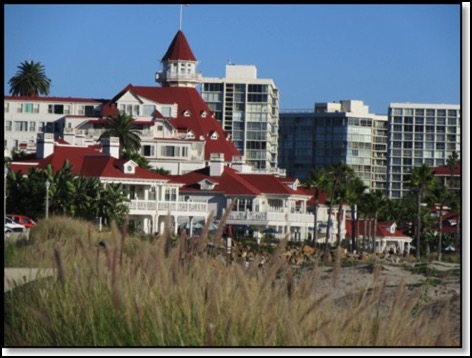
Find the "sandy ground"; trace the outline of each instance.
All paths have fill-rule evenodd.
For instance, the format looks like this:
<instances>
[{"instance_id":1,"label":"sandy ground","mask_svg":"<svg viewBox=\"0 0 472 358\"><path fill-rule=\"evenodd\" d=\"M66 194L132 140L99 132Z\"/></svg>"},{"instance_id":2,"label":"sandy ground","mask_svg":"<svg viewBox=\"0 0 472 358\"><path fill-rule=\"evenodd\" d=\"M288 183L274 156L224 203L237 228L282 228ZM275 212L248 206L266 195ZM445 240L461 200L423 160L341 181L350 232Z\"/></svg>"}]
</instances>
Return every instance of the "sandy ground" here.
<instances>
[{"instance_id":1,"label":"sandy ground","mask_svg":"<svg viewBox=\"0 0 472 358\"><path fill-rule=\"evenodd\" d=\"M439 262L433 262L421 265L436 270L437 276L412 273L413 264L402 263L398 264L391 264L382 259L381 268L376 281L372 263L348 267L341 267L337 274L338 278L333 288L333 267L320 267L319 280L320 290L327 289L333 290L334 299L340 302L347 298L371 288L386 283L386 288L384 292L386 307L392 302L398 287L403 282L406 288L404 293L409 296L416 297L421 296L422 303L432 311L432 318L444 310L448 310L452 329L458 342L462 333L461 320L462 316L461 305L461 279L458 273L461 265Z\"/></svg>"},{"instance_id":2,"label":"sandy ground","mask_svg":"<svg viewBox=\"0 0 472 358\"><path fill-rule=\"evenodd\" d=\"M17 286L22 285L31 281L41 278L49 277L54 275L54 269L24 268L4 268L4 293L12 289Z\"/></svg>"}]
</instances>

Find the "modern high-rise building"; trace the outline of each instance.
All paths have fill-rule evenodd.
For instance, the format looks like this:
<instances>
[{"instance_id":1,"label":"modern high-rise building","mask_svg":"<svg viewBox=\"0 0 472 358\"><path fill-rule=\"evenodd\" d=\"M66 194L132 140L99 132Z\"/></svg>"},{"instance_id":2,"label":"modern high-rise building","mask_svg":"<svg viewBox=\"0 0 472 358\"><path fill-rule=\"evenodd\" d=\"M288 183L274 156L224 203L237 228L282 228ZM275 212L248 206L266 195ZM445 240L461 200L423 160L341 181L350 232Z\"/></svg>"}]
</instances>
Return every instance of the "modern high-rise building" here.
<instances>
[{"instance_id":1,"label":"modern high-rise building","mask_svg":"<svg viewBox=\"0 0 472 358\"><path fill-rule=\"evenodd\" d=\"M271 79L258 79L256 66L248 65L226 65L226 78L202 78L201 94L203 98L207 103L226 132L230 134L235 146L244 156L247 164L251 165L255 170L260 169L266 172L276 171L278 167L278 139L279 105L279 91Z\"/></svg>"},{"instance_id":2,"label":"modern high-rise building","mask_svg":"<svg viewBox=\"0 0 472 358\"><path fill-rule=\"evenodd\" d=\"M447 104L391 103L389 109L388 134L388 156L387 177L388 197L393 198L401 198L408 190L407 184L408 176L414 166L419 166L424 163L432 167L445 165L447 159L454 151L460 154L460 130L461 114L459 105Z\"/></svg>"},{"instance_id":3,"label":"modern high-rise building","mask_svg":"<svg viewBox=\"0 0 472 358\"><path fill-rule=\"evenodd\" d=\"M279 141L279 166L286 169L288 176L302 179L308 177L312 169L328 167L342 161L349 165L370 189L386 190L387 138L387 116L369 113L369 108L362 101L352 100L343 100L339 102L316 103L313 111L281 113L280 118Z\"/></svg>"}]
</instances>

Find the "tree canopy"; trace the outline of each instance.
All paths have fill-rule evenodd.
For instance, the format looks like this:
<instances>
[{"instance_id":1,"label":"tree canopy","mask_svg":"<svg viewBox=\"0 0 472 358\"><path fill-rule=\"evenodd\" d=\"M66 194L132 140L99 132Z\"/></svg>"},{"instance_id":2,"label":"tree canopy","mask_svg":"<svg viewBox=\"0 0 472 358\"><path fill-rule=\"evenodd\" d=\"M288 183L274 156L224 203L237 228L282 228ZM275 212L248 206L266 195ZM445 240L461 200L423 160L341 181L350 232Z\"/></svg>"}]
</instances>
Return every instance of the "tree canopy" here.
<instances>
[{"instance_id":1,"label":"tree canopy","mask_svg":"<svg viewBox=\"0 0 472 358\"><path fill-rule=\"evenodd\" d=\"M13 96L29 96L48 95L49 93L51 81L46 75L44 65L39 62L35 62L30 60L21 63L18 67L19 71L9 80L10 92Z\"/></svg>"}]
</instances>

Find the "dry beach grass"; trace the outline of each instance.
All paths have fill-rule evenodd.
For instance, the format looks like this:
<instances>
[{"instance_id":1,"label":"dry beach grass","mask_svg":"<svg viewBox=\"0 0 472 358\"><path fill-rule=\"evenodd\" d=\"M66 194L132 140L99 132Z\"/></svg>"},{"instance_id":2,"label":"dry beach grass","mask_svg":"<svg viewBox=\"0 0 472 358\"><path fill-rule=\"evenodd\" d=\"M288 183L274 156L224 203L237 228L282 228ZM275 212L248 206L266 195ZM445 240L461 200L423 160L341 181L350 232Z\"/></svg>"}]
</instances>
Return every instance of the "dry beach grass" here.
<instances>
[{"instance_id":1,"label":"dry beach grass","mask_svg":"<svg viewBox=\"0 0 472 358\"><path fill-rule=\"evenodd\" d=\"M328 267L319 266L318 260L304 270L290 264L284 255L286 242L279 245L262 266L256 259L247 265L237 260L227 266L224 251L218 252L219 239L205 238L193 241L183 236L174 240L167 232L157 239L142 239L131 236L115 227L107 233L97 233L88 223L62 218L52 218L41 223L33 233L31 242L25 246L5 249L5 261L37 267L53 267L58 271L55 279L43 279L5 293L4 346L176 346L262 346L266 347L287 346L319 347L332 346L368 347L373 346L459 346L461 342L458 308L460 295L457 277L453 276L447 286L427 283L425 275L411 272L402 267L374 261L344 268L340 262ZM213 240L215 246L208 245Z\"/></svg>"}]
</instances>

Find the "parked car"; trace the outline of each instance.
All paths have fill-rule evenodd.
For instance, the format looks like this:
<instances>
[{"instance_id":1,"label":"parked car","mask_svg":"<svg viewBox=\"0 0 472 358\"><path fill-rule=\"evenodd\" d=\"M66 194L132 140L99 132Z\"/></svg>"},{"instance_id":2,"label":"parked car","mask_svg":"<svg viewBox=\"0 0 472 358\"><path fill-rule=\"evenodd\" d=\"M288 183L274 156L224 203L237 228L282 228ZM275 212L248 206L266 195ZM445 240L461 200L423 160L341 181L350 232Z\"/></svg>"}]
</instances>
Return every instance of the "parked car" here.
<instances>
[{"instance_id":1,"label":"parked car","mask_svg":"<svg viewBox=\"0 0 472 358\"><path fill-rule=\"evenodd\" d=\"M22 225L26 228L31 228L35 226L36 224L36 222L28 217L21 215L12 214L8 214L7 217L8 218L12 220L16 223Z\"/></svg>"},{"instance_id":2,"label":"parked car","mask_svg":"<svg viewBox=\"0 0 472 358\"><path fill-rule=\"evenodd\" d=\"M13 220L7 217L5 217L5 233L7 233L7 231L14 232L24 232L25 228L26 227L22 225L14 222Z\"/></svg>"}]
</instances>

